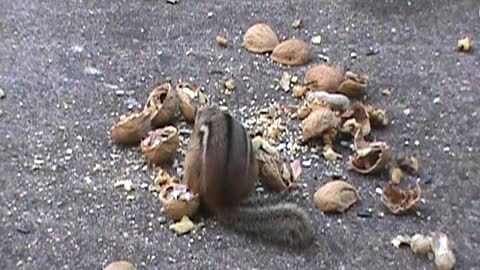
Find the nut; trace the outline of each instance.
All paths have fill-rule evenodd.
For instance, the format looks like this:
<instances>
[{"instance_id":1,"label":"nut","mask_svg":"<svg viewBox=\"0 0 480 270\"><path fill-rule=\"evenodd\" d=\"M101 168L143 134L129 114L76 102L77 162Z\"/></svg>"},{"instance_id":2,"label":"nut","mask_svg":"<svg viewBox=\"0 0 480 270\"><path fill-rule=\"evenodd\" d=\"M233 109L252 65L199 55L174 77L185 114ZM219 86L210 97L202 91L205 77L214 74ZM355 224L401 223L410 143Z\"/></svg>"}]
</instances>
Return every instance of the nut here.
<instances>
[{"instance_id":1,"label":"nut","mask_svg":"<svg viewBox=\"0 0 480 270\"><path fill-rule=\"evenodd\" d=\"M307 141L315 137L321 136L322 134L330 129L337 127L340 121L336 114L328 108L324 107L320 107L310 113L302 122L302 131L304 140Z\"/></svg>"},{"instance_id":2,"label":"nut","mask_svg":"<svg viewBox=\"0 0 480 270\"><path fill-rule=\"evenodd\" d=\"M149 112L143 111L130 114L128 117L122 116L120 121L111 128L111 136L113 141L120 144L135 144L140 142L147 134L150 128L151 123L150 116Z\"/></svg>"},{"instance_id":3,"label":"nut","mask_svg":"<svg viewBox=\"0 0 480 270\"><path fill-rule=\"evenodd\" d=\"M141 149L144 154L149 162L157 165L173 160L175 156L177 150L180 144L178 135L177 130L174 126L167 126L167 127L150 132L149 136L141 142Z\"/></svg>"},{"instance_id":4,"label":"nut","mask_svg":"<svg viewBox=\"0 0 480 270\"><path fill-rule=\"evenodd\" d=\"M156 86L150 93L144 108L144 110L150 112L151 123L153 127L157 128L163 126L173 119L175 115L178 103L178 98L170 83L163 83L163 84Z\"/></svg>"},{"instance_id":5,"label":"nut","mask_svg":"<svg viewBox=\"0 0 480 270\"><path fill-rule=\"evenodd\" d=\"M159 197L162 204L165 209L165 213L173 220L180 220L184 216L191 217L195 215L200 205L200 199L198 194L192 194L186 185L173 183L170 183L164 187L160 193Z\"/></svg>"},{"instance_id":6,"label":"nut","mask_svg":"<svg viewBox=\"0 0 480 270\"><path fill-rule=\"evenodd\" d=\"M309 90L314 91L324 91L332 93L336 92L338 88L344 79L343 74L341 70L335 67L323 64L322 64L311 67L306 73L304 79L305 83Z\"/></svg>"},{"instance_id":7,"label":"nut","mask_svg":"<svg viewBox=\"0 0 480 270\"><path fill-rule=\"evenodd\" d=\"M269 25L265 23L260 22L253 25L247 30L244 36L243 45L248 51L255 53L261 53L270 52L274 50L274 49L279 43L278 37Z\"/></svg>"},{"instance_id":8,"label":"nut","mask_svg":"<svg viewBox=\"0 0 480 270\"><path fill-rule=\"evenodd\" d=\"M287 65L302 65L308 63L310 58L310 50L307 43L305 41L298 39L291 39L284 41L276 46L271 55L272 60L279 63Z\"/></svg>"}]
</instances>

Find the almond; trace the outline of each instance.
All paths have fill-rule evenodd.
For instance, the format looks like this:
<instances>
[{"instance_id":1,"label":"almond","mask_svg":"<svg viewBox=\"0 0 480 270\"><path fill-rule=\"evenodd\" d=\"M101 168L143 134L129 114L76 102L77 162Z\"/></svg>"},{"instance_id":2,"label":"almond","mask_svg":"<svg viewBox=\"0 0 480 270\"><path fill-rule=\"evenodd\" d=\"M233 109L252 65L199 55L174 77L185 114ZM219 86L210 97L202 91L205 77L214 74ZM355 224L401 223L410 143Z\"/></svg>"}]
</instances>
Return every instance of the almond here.
<instances>
[{"instance_id":1,"label":"almond","mask_svg":"<svg viewBox=\"0 0 480 270\"><path fill-rule=\"evenodd\" d=\"M255 53L261 53L270 52L274 50L274 49L279 43L278 37L269 25L265 23L256 23L249 28L246 32L244 36L243 45L248 51Z\"/></svg>"},{"instance_id":2,"label":"almond","mask_svg":"<svg viewBox=\"0 0 480 270\"><path fill-rule=\"evenodd\" d=\"M310 59L310 50L307 43L300 39L290 39L285 41L284 41L276 46L272 53L271 58L276 62L287 65L302 65L308 63Z\"/></svg>"}]
</instances>

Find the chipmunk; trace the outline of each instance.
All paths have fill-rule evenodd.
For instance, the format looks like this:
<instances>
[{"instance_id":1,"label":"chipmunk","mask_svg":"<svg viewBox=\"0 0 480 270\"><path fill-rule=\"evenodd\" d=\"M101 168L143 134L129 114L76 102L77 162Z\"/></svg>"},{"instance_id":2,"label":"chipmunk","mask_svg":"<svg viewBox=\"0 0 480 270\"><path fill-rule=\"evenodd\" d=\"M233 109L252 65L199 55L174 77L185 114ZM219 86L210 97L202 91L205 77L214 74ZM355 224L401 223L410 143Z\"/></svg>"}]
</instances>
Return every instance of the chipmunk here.
<instances>
[{"instance_id":1,"label":"chipmunk","mask_svg":"<svg viewBox=\"0 0 480 270\"><path fill-rule=\"evenodd\" d=\"M250 138L242 124L230 115L225 113L215 106L199 109L196 115L194 128L185 159L185 181L192 192L199 194L203 204L216 215L221 223L238 231L255 234L259 236L281 244L304 246L310 244L313 239L313 226L309 216L304 210L295 204L282 202L270 204L263 200L247 200L254 189L258 173L257 163Z\"/></svg>"}]
</instances>

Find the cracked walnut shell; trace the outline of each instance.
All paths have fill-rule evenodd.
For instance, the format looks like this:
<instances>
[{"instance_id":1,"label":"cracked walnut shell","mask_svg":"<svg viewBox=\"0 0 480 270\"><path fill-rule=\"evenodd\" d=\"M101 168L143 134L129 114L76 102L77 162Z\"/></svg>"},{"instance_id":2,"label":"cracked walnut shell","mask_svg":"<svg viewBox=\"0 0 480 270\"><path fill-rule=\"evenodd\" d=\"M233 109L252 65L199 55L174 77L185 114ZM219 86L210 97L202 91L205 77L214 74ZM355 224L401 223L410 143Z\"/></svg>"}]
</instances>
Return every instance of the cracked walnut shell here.
<instances>
[{"instance_id":1,"label":"cracked walnut shell","mask_svg":"<svg viewBox=\"0 0 480 270\"><path fill-rule=\"evenodd\" d=\"M399 190L395 189L394 185L390 183L384 188L382 195L382 202L390 209L392 213L396 214L400 214L405 212L415 206L420 199L421 195L421 187L417 182L415 189Z\"/></svg>"},{"instance_id":2,"label":"cracked walnut shell","mask_svg":"<svg viewBox=\"0 0 480 270\"><path fill-rule=\"evenodd\" d=\"M164 187L160 193L159 197L167 215L174 220L180 220L184 216L191 217L195 215L200 205L200 199L198 194L192 194L188 187L182 184L170 183Z\"/></svg>"},{"instance_id":3,"label":"cracked walnut shell","mask_svg":"<svg viewBox=\"0 0 480 270\"><path fill-rule=\"evenodd\" d=\"M185 119L190 122L194 121L197 109L198 109L209 104L209 99L207 95L198 87L193 86L193 85L188 83L182 82L177 85L176 90L177 94L179 98L179 104L180 110Z\"/></svg>"},{"instance_id":4,"label":"cracked walnut shell","mask_svg":"<svg viewBox=\"0 0 480 270\"><path fill-rule=\"evenodd\" d=\"M167 126L167 127L156 130L150 133L148 137L141 142L141 150L145 155L148 161L154 164L161 164L173 160L180 143L178 135L177 130L174 126Z\"/></svg>"},{"instance_id":5,"label":"cracked walnut shell","mask_svg":"<svg viewBox=\"0 0 480 270\"><path fill-rule=\"evenodd\" d=\"M120 117L121 120L111 128L111 136L113 141L120 144L135 144L140 142L147 134L150 128L151 123L150 116L148 112L142 111L144 112L136 112L131 114L127 117L123 116Z\"/></svg>"},{"instance_id":6,"label":"cracked walnut shell","mask_svg":"<svg viewBox=\"0 0 480 270\"><path fill-rule=\"evenodd\" d=\"M178 98L170 83L167 82L157 86L153 89L149 95L147 102L144 109L145 110L150 112L151 122L152 126L156 128L163 126L173 119L175 115L178 103Z\"/></svg>"}]
</instances>

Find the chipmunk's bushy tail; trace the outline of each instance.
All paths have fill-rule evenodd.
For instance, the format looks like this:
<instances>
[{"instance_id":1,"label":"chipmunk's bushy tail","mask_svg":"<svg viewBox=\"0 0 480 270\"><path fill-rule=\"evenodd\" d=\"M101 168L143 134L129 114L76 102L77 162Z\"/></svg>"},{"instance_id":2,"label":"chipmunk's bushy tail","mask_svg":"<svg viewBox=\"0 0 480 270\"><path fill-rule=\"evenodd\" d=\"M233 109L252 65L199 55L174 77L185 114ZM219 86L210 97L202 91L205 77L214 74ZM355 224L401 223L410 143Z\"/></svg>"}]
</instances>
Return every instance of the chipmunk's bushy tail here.
<instances>
[{"instance_id":1,"label":"chipmunk's bushy tail","mask_svg":"<svg viewBox=\"0 0 480 270\"><path fill-rule=\"evenodd\" d=\"M241 205L237 207L220 212L218 216L221 222L226 226L235 230L247 233L266 240L273 243L299 247L305 247L311 244L314 238L314 233L313 224L307 212L296 204L292 203L283 202L271 204L253 204L250 202Z\"/></svg>"}]
</instances>

